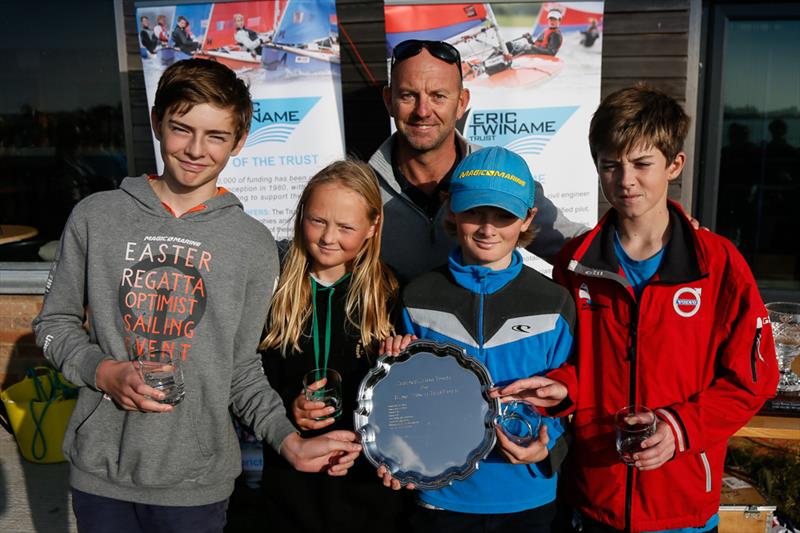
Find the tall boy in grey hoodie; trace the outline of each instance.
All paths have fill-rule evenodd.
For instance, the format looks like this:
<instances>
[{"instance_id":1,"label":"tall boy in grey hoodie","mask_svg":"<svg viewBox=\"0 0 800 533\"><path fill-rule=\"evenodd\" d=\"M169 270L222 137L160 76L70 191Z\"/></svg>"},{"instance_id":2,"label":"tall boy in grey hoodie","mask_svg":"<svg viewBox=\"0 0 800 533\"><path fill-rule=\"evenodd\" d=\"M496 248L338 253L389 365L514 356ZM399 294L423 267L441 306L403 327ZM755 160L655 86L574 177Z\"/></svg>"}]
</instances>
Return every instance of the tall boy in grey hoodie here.
<instances>
[{"instance_id":1,"label":"tall boy in grey hoodie","mask_svg":"<svg viewBox=\"0 0 800 533\"><path fill-rule=\"evenodd\" d=\"M33 321L36 337L47 358L81 389L64 441L64 451L71 464L70 477L75 512L80 532L222 531L228 499L240 469L240 453L229 415L229 408L300 470L344 475L360 449L350 432L332 432L314 439L302 440L286 418L280 397L269 387L256 351L278 270L276 244L267 229L245 214L237 197L215 184L229 157L242 149L253 110L247 87L229 69L216 62L194 59L170 66L160 80L151 118L165 167L163 175L125 179L119 190L94 194L76 206L64 230L59 253L48 280L42 313ZM157 402L164 394L144 384L132 360L155 350L182 360L186 398L174 407Z\"/></svg>"}]
</instances>

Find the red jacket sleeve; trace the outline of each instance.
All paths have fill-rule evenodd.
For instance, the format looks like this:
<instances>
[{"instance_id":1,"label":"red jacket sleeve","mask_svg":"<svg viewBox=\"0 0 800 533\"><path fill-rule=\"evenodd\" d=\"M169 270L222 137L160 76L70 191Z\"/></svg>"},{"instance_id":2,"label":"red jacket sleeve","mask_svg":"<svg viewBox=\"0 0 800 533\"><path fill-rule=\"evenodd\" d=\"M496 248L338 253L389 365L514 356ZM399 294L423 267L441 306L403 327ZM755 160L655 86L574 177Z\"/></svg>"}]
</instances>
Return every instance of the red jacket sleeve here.
<instances>
[{"instance_id":1,"label":"red jacket sleeve","mask_svg":"<svg viewBox=\"0 0 800 533\"><path fill-rule=\"evenodd\" d=\"M669 423L676 440L676 454L701 451L730 437L751 419L767 399L774 396L778 378L778 371L773 336L767 313L751 273L741 256L734 252L731 258L731 272L725 283L726 298L721 299L719 333L716 353L708 355L715 357L716 377L709 386L686 401L656 410L661 419Z\"/></svg>"}]
</instances>

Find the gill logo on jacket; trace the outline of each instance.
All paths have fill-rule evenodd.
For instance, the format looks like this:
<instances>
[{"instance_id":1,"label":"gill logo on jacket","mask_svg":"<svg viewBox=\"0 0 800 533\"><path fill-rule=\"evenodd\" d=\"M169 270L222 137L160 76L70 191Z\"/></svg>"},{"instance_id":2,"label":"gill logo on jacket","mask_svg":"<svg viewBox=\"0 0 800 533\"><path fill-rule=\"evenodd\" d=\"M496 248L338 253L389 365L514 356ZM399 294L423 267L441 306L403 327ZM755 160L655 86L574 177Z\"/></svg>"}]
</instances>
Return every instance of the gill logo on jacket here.
<instances>
[{"instance_id":1,"label":"gill logo on jacket","mask_svg":"<svg viewBox=\"0 0 800 533\"><path fill-rule=\"evenodd\" d=\"M675 311L679 316L687 318L694 316L699 311L701 304L701 288L696 288L684 287L676 290L676 291L673 297L673 307Z\"/></svg>"}]
</instances>

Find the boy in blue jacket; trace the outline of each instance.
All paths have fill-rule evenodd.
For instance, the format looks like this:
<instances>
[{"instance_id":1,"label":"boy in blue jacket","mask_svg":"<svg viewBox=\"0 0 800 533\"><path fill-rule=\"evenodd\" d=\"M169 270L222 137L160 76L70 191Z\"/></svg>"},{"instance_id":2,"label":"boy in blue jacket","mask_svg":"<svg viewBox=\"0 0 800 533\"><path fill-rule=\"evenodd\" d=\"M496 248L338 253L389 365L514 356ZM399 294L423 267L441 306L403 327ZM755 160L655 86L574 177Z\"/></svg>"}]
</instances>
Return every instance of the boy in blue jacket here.
<instances>
[{"instance_id":1,"label":"boy in blue jacket","mask_svg":"<svg viewBox=\"0 0 800 533\"><path fill-rule=\"evenodd\" d=\"M517 247L529 244L533 237L532 222L537 210L533 207L535 184L524 159L505 148L487 148L466 156L454 171L450 191L450 211L445 227L456 235L459 246L451 253L447 264L412 281L402 293L404 327L408 335L387 339L383 351L396 354L415 337L457 344L487 367L495 384L502 386L522 377L543 374L565 362L571 350L575 310L572 299L564 289L525 265ZM418 507L411 519L415 531L482 531L503 528L532 532L549 532L555 511L557 472L568 448L559 419L545 418L537 440L528 447L517 446L498 430L498 446L469 478L440 489L418 492ZM400 488L400 483L380 468L385 485Z\"/></svg>"}]
</instances>

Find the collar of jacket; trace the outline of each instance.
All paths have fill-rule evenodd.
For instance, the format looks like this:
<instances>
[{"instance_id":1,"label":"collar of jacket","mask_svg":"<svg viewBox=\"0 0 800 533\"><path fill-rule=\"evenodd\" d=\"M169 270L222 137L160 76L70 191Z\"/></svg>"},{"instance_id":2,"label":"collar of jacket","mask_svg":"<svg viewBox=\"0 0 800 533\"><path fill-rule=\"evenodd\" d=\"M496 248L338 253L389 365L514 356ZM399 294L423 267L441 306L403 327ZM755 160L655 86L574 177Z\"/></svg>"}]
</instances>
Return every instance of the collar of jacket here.
<instances>
[{"instance_id":1,"label":"collar of jacket","mask_svg":"<svg viewBox=\"0 0 800 533\"><path fill-rule=\"evenodd\" d=\"M668 200L668 205L672 235L666 246L663 260L653 280L675 283L685 283L706 276L708 272L708 264L696 235L696 231L691 225L688 218L678 203ZM624 285L629 285L622 272L614 250L613 240L617 227L616 211L610 209L572 255L568 269L577 273L599 277L620 278Z\"/></svg>"},{"instance_id":2,"label":"collar of jacket","mask_svg":"<svg viewBox=\"0 0 800 533\"><path fill-rule=\"evenodd\" d=\"M399 184L395 178L392 166L392 153L397 133L395 133L386 139L371 157L368 163L378 174L379 179L384 180L390 188L397 192L397 194L402 194L402 190ZM465 156L480 149L480 146L471 144L456 130L455 135L456 141L461 149L461 153Z\"/></svg>"},{"instance_id":3,"label":"collar of jacket","mask_svg":"<svg viewBox=\"0 0 800 533\"><path fill-rule=\"evenodd\" d=\"M521 254L517 250L513 251L511 263L508 267L502 270L493 270L487 267L463 264L463 255L460 247L451 252L448 259L448 269L457 283L463 287L475 293L492 294L500 290L520 273L524 265Z\"/></svg>"}]
</instances>

